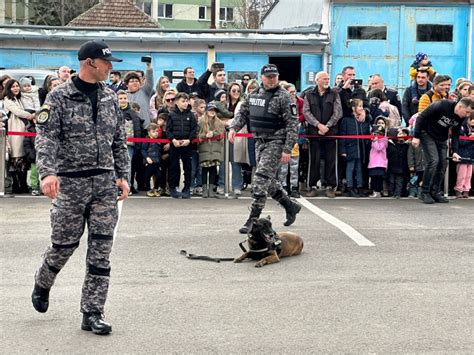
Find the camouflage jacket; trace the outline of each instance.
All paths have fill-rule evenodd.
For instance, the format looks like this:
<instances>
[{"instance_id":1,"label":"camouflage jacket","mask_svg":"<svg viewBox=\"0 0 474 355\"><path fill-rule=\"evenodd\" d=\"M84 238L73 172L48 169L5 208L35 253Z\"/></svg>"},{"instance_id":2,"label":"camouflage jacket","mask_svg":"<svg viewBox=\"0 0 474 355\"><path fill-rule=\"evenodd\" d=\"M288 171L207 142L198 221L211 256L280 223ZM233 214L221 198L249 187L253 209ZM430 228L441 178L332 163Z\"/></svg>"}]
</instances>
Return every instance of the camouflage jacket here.
<instances>
[{"instance_id":1,"label":"camouflage jacket","mask_svg":"<svg viewBox=\"0 0 474 355\"><path fill-rule=\"evenodd\" d=\"M285 143L283 151L287 153L291 152L297 140L298 134L298 121L296 109L296 105L291 102L290 95L283 89L278 89L273 96L269 104L268 109L271 113L282 116L285 124L285 128L279 129L273 134L258 133L257 137L267 139L282 139ZM243 102L239 111L235 115L230 127L236 131L238 131L248 123L250 111L249 108L249 96ZM262 85L258 90L258 94L261 95L265 94L265 90Z\"/></svg>"},{"instance_id":2,"label":"camouflage jacket","mask_svg":"<svg viewBox=\"0 0 474 355\"><path fill-rule=\"evenodd\" d=\"M47 176L65 173L79 172L97 169L114 170L117 178L123 178L128 180L129 168L129 157L127 152L124 120L115 93L101 83L97 92L97 101L98 109L96 122L94 122L91 102L86 95L80 92L71 79L49 94L37 117L37 135L35 143L37 154L36 162L41 179Z\"/></svg>"}]
</instances>

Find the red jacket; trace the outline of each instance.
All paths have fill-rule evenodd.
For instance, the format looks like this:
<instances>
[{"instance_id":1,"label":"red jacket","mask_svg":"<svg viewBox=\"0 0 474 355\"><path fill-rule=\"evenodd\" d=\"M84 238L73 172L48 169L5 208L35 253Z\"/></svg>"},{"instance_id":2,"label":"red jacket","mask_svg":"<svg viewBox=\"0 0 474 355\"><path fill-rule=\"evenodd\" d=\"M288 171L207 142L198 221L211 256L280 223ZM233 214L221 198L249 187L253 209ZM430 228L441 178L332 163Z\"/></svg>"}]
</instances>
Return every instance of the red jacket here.
<instances>
[{"instance_id":1,"label":"red jacket","mask_svg":"<svg viewBox=\"0 0 474 355\"><path fill-rule=\"evenodd\" d=\"M297 96L296 98L297 100L297 104L296 102L298 115L299 122L305 122L304 113L304 99L301 99L303 98Z\"/></svg>"}]
</instances>

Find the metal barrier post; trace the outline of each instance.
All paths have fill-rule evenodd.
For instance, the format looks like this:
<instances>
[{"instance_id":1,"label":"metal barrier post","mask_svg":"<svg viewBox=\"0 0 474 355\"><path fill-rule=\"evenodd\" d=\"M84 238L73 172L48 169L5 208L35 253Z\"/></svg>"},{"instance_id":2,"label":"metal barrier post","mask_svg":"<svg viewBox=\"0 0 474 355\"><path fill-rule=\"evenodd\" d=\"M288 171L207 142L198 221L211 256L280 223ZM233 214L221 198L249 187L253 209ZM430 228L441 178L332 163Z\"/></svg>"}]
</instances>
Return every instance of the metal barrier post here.
<instances>
[{"instance_id":1,"label":"metal barrier post","mask_svg":"<svg viewBox=\"0 0 474 355\"><path fill-rule=\"evenodd\" d=\"M449 169L450 163L449 154L450 154L449 150L449 146L448 144L447 154L447 158L446 156L447 161L445 174L444 183L444 196L447 197L449 196Z\"/></svg>"},{"instance_id":2,"label":"metal barrier post","mask_svg":"<svg viewBox=\"0 0 474 355\"><path fill-rule=\"evenodd\" d=\"M3 197L5 194L5 178L6 152L6 140L7 138L6 133L6 129L2 127L1 129L0 127L0 197Z\"/></svg>"},{"instance_id":3,"label":"metal barrier post","mask_svg":"<svg viewBox=\"0 0 474 355\"><path fill-rule=\"evenodd\" d=\"M228 139L228 132L226 129L224 136L224 143L225 147L224 152L224 194L225 198L229 198L230 184L230 173L229 169L230 155L230 143Z\"/></svg>"}]
</instances>

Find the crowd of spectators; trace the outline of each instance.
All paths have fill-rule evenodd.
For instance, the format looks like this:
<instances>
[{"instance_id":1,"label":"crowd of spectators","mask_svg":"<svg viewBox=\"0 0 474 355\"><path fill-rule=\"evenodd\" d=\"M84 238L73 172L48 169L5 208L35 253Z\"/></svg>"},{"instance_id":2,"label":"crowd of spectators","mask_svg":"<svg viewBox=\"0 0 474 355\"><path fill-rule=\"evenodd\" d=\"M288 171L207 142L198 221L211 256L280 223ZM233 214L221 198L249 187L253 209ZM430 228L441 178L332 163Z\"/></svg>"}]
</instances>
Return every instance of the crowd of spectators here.
<instances>
[{"instance_id":1,"label":"crowd of spectators","mask_svg":"<svg viewBox=\"0 0 474 355\"><path fill-rule=\"evenodd\" d=\"M419 53L410 69L411 83L405 90L401 100L397 90L386 87L382 76L378 74L371 75L365 88L357 79L354 66L345 66L332 85L326 72L316 73L315 85L298 94L294 84L283 81L279 83L290 95L297 108L300 138L293 150L291 162L280 167L279 180L292 197L325 195L329 198L343 195L351 197L416 197L422 184L424 165L422 147L412 147L409 136L413 133L417 115L438 100L458 101L465 97L474 99L474 83L460 77L453 83L449 76L436 73L425 54ZM214 63L197 79L193 67L183 68L183 80L172 89L170 78L162 76L156 80L151 63L147 61L145 70L130 71L122 77L121 71L111 71L108 87L115 92L124 115L128 150L131 160L130 186L132 195L144 191L148 197L170 196L174 198L209 197L224 197L224 147L225 129L238 113L242 102L260 85L257 79L246 73L238 82L227 82L223 63ZM47 76L39 89L32 76L24 76L19 81L7 75L0 77L0 108L9 131L34 133L36 116L48 93L71 78L71 69L65 66L58 69L57 76ZM30 193L36 196L40 195L40 185L35 163L34 136L9 135L7 141L7 171L13 194ZM255 147L252 137L241 136L230 147L231 196L237 198L245 188L251 189L252 171L256 164ZM461 140L455 148L463 159L451 168L458 179L452 182L456 198L467 198L471 189L473 149L474 140ZM460 135L474 137L474 117L470 115L459 130ZM142 142L132 138L152 138L160 141ZM247 126L238 133L248 133Z\"/></svg>"}]
</instances>

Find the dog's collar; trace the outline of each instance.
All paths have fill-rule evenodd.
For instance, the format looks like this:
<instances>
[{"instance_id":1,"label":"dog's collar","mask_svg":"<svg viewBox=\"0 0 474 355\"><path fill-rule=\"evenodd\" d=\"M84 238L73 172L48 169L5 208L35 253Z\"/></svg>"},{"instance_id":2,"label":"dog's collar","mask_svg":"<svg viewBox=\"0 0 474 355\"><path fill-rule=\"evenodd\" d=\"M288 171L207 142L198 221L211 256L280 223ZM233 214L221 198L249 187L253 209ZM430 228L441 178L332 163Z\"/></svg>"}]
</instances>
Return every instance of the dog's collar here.
<instances>
[{"instance_id":1,"label":"dog's collar","mask_svg":"<svg viewBox=\"0 0 474 355\"><path fill-rule=\"evenodd\" d=\"M242 244L245 242L247 242L249 249L248 251L254 253L260 253L278 249L278 248L282 242L275 235L274 240L269 247L264 248L260 249L253 249L250 247L250 243L248 243L248 239L243 242L239 244L244 251L245 252L247 251L244 249Z\"/></svg>"}]
</instances>

